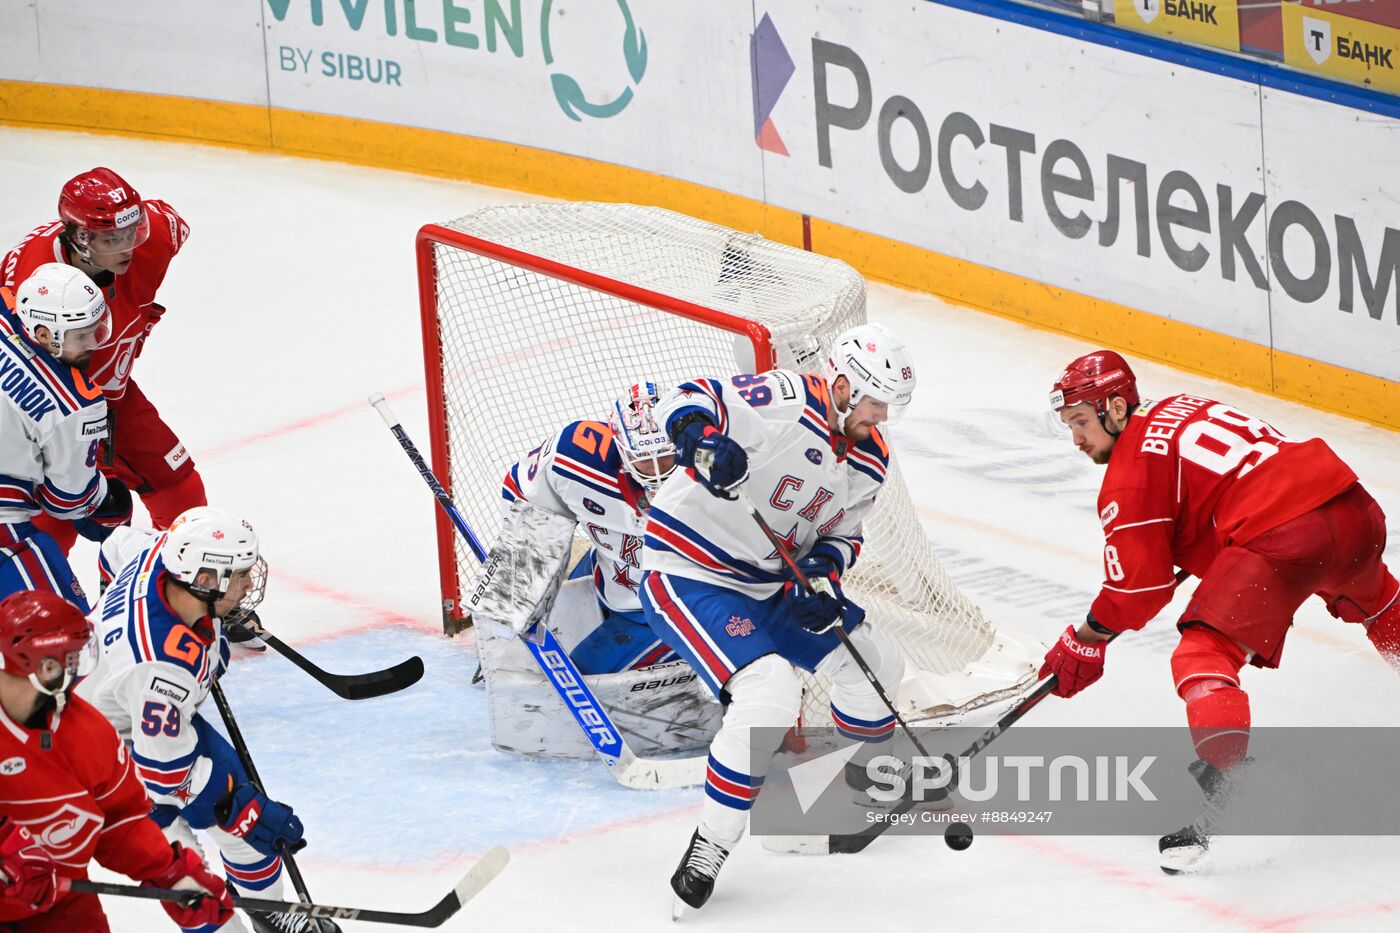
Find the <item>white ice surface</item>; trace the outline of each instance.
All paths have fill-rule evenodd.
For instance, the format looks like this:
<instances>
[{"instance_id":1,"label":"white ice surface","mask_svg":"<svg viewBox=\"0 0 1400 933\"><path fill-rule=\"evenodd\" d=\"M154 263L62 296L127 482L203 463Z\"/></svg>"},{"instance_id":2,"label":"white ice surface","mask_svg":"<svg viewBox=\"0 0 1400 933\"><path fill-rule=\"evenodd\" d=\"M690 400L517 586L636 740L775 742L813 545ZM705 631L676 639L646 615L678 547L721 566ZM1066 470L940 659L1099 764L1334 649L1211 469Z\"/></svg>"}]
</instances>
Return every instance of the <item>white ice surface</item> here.
<instances>
[{"instance_id":1,"label":"white ice surface","mask_svg":"<svg viewBox=\"0 0 1400 933\"><path fill-rule=\"evenodd\" d=\"M136 378L195 455L213 503L249 516L259 530L274 573L263 618L273 630L331 670L375 668L417 652L429 669L421 686L387 699L350 703L336 698L276 656L240 663L224 681L268 787L303 815L311 844L299 860L318 901L417 910L435 902L491 843L507 843L515 861L444 930L653 930L670 928L668 879L695 823L700 790L647 794L619 789L596 764L542 764L509 758L489 748L470 641L439 636L432 501L364 398L384 390L420 445L427 439L412 237L419 225L529 196L429 178L228 149L0 127L0 249L54 215L58 185L95 164L113 166L145 195L173 203L194 230L159 296L169 310L136 366ZM794 929L1349 930L1400 928L1400 839L1375 838L1224 840L1212 874L1168 879L1156 869L1155 838L984 837L962 854L931 838L884 839L857 858L780 858L747 841L730 857L711 905L684 924L715 931ZM1047 641L1084 611L1098 583L1097 469L1044 426L1047 385L1086 344L879 285L871 287L871 313L916 346L922 386L895 439L923 524L993 619ZM1244 673L1257 725L1400 724L1400 681L1374 654L1359 629L1340 625L1313 603L1300 613L1282 670ZM1400 515L1400 435L1150 363L1135 364L1149 397L1180 390L1229 400L1297 437L1325 435L1392 516ZM1166 663L1175 639L1170 608L1151 628L1113 645L1104 681L1073 701L1049 701L1034 713L1035 723L1177 725L1183 718ZM116 930L174 929L154 906L109 899ZM94 591L94 554L83 541L72 561Z\"/></svg>"}]
</instances>

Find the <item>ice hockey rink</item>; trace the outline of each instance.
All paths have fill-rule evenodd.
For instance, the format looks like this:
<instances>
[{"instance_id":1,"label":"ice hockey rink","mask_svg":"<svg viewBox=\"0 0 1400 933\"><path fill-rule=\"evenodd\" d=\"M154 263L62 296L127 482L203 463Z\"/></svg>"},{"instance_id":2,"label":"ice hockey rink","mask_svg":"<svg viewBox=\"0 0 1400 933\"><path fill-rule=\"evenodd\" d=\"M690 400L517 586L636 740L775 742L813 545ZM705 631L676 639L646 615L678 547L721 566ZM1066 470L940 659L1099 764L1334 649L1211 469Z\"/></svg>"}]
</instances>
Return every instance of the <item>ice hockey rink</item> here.
<instances>
[{"instance_id":1,"label":"ice hockey rink","mask_svg":"<svg viewBox=\"0 0 1400 933\"><path fill-rule=\"evenodd\" d=\"M268 628L330 670L355 673L420 654L428 671L420 684L393 697L344 702L273 653L237 663L223 681L269 792L302 815L310 845L297 860L317 901L406 911L428 908L493 844L507 845L513 863L442 930L671 930L669 878L697 819L702 790L626 791L595 762L544 763L505 756L490 747L471 639L441 636L432 499L365 399L382 390L422 447L428 438L412 237L420 225L530 196L426 177L214 147L0 127L0 243L6 249L36 224L53 218L60 183L94 164L113 167L147 197L169 201L193 228L159 295L168 310L136 367L136 378L196 457L212 503L249 518L260 533L272 576L261 615ZM971 929L1336 931L1400 929L1400 838L1223 838L1205 874L1168 878L1157 869L1156 837L985 837L960 854L932 836L882 839L861 855L806 858L776 855L747 839L726 863L710 905L681 924L712 931ZM999 625L1047 642L1084 613L1098 585L1101 536L1093 505L1102 472L1045 424L1046 393L1065 363L1091 346L921 295L871 284L870 318L890 325L915 349L920 383L910 413L891 435L923 524L955 578ZM1301 611L1280 671L1245 670L1256 725L1400 725L1400 682L1358 630L1333 620L1315 600ZM1183 594L1153 625L1112 645L1103 682L1070 701L1048 699L1024 721L1045 724L1179 725L1184 715L1167 670ZM1229 401L1298 438L1321 435L1350 463L1392 518L1400 515L1400 434L1135 359L1145 397L1183 391ZM156 905L107 899L115 930L174 929ZM82 541L72 563L90 592L96 592L95 550ZM478 403L509 419L512 398L481 398ZM520 395L564 388L521 383ZM345 930L392 929L348 922ZM1400 565L1394 535L1387 557Z\"/></svg>"}]
</instances>

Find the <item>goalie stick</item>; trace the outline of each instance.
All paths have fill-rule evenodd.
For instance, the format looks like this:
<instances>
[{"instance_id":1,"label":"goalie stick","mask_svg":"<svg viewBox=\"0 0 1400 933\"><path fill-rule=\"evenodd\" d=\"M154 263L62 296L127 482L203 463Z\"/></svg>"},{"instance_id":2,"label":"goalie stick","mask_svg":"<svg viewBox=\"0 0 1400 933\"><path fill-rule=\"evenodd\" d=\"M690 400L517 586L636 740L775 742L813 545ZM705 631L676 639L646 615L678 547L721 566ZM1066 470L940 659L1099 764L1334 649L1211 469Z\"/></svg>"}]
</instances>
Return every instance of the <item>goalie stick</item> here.
<instances>
[{"instance_id":1,"label":"goalie stick","mask_svg":"<svg viewBox=\"0 0 1400 933\"><path fill-rule=\"evenodd\" d=\"M273 900L234 895L234 905L245 910L284 913L321 919L348 920L430 928L439 926L456 913L500 874L510 860L509 852L503 847L497 846L490 849L455 886L434 907L415 913ZM204 895L184 890L151 888L83 880L59 879L68 890L105 895L186 902Z\"/></svg>"},{"instance_id":2,"label":"goalie stick","mask_svg":"<svg viewBox=\"0 0 1400 933\"><path fill-rule=\"evenodd\" d=\"M418 682L425 672L421 657L413 656L389 668L360 674L344 675L328 672L315 664L266 630L254 614L233 624L248 629L314 679L344 699L357 700L377 697L400 691Z\"/></svg>"},{"instance_id":3,"label":"goalie stick","mask_svg":"<svg viewBox=\"0 0 1400 933\"><path fill-rule=\"evenodd\" d=\"M596 753L619 783L630 788L641 789L669 788L704 783L707 762L706 756L674 759L646 759L635 755L552 631L541 621L519 637L578 724ZM487 553L392 411L382 393L375 393L368 400L379 414L477 559L484 564L487 559Z\"/></svg>"}]
</instances>

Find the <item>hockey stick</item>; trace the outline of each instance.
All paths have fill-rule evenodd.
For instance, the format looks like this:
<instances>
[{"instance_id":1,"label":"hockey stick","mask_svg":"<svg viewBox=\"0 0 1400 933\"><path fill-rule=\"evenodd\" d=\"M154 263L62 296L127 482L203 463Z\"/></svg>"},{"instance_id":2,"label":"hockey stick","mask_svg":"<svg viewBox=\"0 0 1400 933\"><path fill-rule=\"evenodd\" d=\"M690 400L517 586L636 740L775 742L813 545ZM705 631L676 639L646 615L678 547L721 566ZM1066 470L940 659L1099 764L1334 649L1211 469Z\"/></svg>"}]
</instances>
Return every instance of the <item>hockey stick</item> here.
<instances>
[{"instance_id":1,"label":"hockey stick","mask_svg":"<svg viewBox=\"0 0 1400 933\"><path fill-rule=\"evenodd\" d=\"M837 624L833 628L839 639L901 728L921 755L929 757L928 753L900 714L874 672L854 645L841 625ZM732 489L728 492L740 502L769 541L798 584L810 594L814 592L812 584L789 553L783 540L779 538L749 497L739 489ZM708 464L697 463L697 469L705 473L708 479Z\"/></svg>"},{"instance_id":2,"label":"hockey stick","mask_svg":"<svg viewBox=\"0 0 1400 933\"><path fill-rule=\"evenodd\" d=\"M232 709L218 682L216 680L211 687L211 693L238 757L249 779L259 791L266 794L264 785L255 767L241 731L234 717ZM284 865L298 895L303 902L311 904L311 897L290 849L285 845L280 847L280 853Z\"/></svg>"},{"instance_id":3,"label":"hockey stick","mask_svg":"<svg viewBox=\"0 0 1400 933\"><path fill-rule=\"evenodd\" d=\"M677 759L645 759L635 755L564 649L547 625L537 622L531 630L518 636L578 724L593 748L619 783L630 788L651 789L692 785L704 782L707 760L705 756ZM486 563L487 553L396 417L382 394L377 393L368 398L440 504L479 561Z\"/></svg>"},{"instance_id":4,"label":"hockey stick","mask_svg":"<svg viewBox=\"0 0 1400 933\"><path fill-rule=\"evenodd\" d=\"M420 657L414 656L388 668L361 674L343 675L325 671L266 630L253 613L244 619L231 624L241 626L249 630L320 683L344 699L357 700L377 697L400 691L418 682L424 674L424 666Z\"/></svg>"},{"instance_id":5,"label":"hockey stick","mask_svg":"<svg viewBox=\"0 0 1400 933\"><path fill-rule=\"evenodd\" d=\"M505 848L496 845L436 904L427 910L415 913L292 902L237 896L233 897L234 905L245 910L294 914L318 919L349 920L430 928L440 926L497 877L509 862L510 856ZM185 903L203 895L183 890L150 888L82 880L60 879L70 890L105 895L173 901Z\"/></svg>"},{"instance_id":6,"label":"hockey stick","mask_svg":"<svg viewBox=\"0 0 1400 933\"><path fill-rule=\"evenodd\" d=\"M897 821L897 816L917 807L917 801L910 799L903 801L893 809L886 821L874 823L853 834L835 834L827 836L794 836L785 838L780 846L764 846L773 850L807 854L852 854L861 852ZM945 758L951 769L946 786L950 791L957 784L957 761L973 758L1054 691L1058 683L1057 676L1053 674L1022 699L1016 707L1006 713L992 726L984 732L957 758ZM1182 569L1176 573L1174 585L1179 585L1190 575ZM1116 633L1108 641L1116 639Z\"/></svg>"}]
</instances>

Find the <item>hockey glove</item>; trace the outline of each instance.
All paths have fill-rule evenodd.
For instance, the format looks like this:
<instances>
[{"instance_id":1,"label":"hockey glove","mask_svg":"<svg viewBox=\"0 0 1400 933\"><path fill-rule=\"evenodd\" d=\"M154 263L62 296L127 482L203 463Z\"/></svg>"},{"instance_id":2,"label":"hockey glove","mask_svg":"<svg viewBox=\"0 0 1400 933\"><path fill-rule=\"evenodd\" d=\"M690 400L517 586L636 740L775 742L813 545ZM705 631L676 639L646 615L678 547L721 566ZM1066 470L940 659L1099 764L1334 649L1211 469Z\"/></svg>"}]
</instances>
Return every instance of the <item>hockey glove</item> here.
<instances>
[{"instance_id":1,"label":"hockey glove","mask_svg":"<svg viewBox=\"0 0 1400 933\"><path fill-rule=\"evenodd\" d=\"M743 447L712 424L697 419L686 425L676 438L678 462L702 485L714 496L731 499L730 491L748 479L748 456Z\"/></svg>"},{"instance_id":2,"label":"hockey glove","mask_svg":"<svg viewBox=\"0 0 1400 933\"><path fill-rule=\"evenodd\" d=\"M59 892L56 864L50 855L34 838L28 830L5 817L0 817L0 899L22 905L27 909L41 914L49 910L56 902Z\"/></svg>"},{"instance_id":3,"label":"hockey glove","mask_svg":"<svg viewBox=\"0 0 1400 933\"><path fill-rule=\"evenodd\" d=\"M1074 626L1070 625L1048 652L1038 675L1042 679L1051 674L1057 676L1057 684L1053 691L1056 696L1071 697L1098 680L1104 672L1106 642L1087 643L1079 640Z\"/></svg>"},{"instance_id":4,"label":"hockey glove","mask_svg":"<svg viewBox=\"0 0 1400 933\"><path fill-rule=\"evenodd\" d=\"M255 849L266 855L292 854L305 847L302 823L289 806L272 800L250 782L237 787L219 804L216 813L220 826L226 831L242 838Z\"/></svg>"},{"instance_id":5,"label":"hockey glove","mask_svg":"<svg viewBox=\"0 0 1400 933\"><path fill-rule=\"evenodd\" d=\"M796 561L798 567L811 585L811 592L794 580L785 583L785 592L794 618L804 629L817 635L828 632L845 618L847 607L855 608L844 596L835 564L826 556L807 556Z\"/></svg>"},{"instance_id":6,"label":"hockey glove","mask_svg":"<svg viewBox=\"0 0 1400 933\"><path fill-rule=\"evenodd\" d=\"M115 477L107 477L107 495L99 507L90 517L94 522L108 530L131 523L133 505L131 493L122 481Z\"/></svg>"},{"instance_id":7,"label":"hockey glove","mask_svg":"<svg viewBox=\"0 0 1400 933\"><path fill-rule=\"evenodd\" d=\"M162 888L198 892L207 894L187 904L175 901L162 901L162 907L181 928L220 927L233 918L234 904L223 880L211 874L196 852L173 842L172 847L173 862L158 874L143 881L142 887Z\"/></svg>"}]
</instances>

